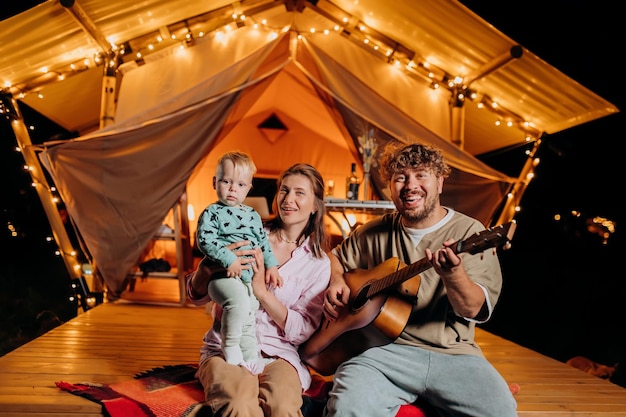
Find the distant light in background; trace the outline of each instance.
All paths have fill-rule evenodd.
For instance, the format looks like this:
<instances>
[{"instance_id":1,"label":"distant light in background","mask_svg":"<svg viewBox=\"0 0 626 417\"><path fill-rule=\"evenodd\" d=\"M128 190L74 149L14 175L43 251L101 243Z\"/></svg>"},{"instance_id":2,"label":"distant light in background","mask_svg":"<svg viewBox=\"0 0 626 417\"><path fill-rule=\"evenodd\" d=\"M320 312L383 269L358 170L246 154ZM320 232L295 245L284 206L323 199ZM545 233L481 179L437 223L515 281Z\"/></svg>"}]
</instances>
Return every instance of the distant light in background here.
<instances>
[{"instance_id":1,"label":"distant light in background","mask_svg":"<svg viewBox=\"0 0 626 417\"><path fill-rule=\"evenodd\" d=\"M0 91L0 115L2 115L8 120L16 120L18 117L17 112L12 103L11 96L10 94L2 91Z\"/></svg>"},{"instance_id":2,"label":"distant light in background","mask_svg":"<svg viewBox=\"0 0 626 417\"><path fill-rule=\"evenodd\" d=\"M610 236L615 232L616 226L616 222L609 220L605 218L596 216L597 217L589 218L586 222L587 226L587 230L591 233L596 234L603 239L603 244L606 245Z\"/></svg>"},{"instance_id":3,"label":"distant light in background","mask_svg":"<svg viewBox=\"0 0 626 417\"><path fill-rule=\"evenodd\" d=\"M602 245L606 245L609 243L609 239L616 231L616 226L617 222L600 216L591 217L585 218L584 225L578 223L578 226L574 225L573 229L575 232L583 230L600 237ZM583 213L577 210L573 210L570 212L572 221L579 222L583 217ZM558 213L553 216L554 222L561 223L567 221L567 218ZM564 224L565 231L570 229L570 224Z\"/></svg>"}]
</instances>

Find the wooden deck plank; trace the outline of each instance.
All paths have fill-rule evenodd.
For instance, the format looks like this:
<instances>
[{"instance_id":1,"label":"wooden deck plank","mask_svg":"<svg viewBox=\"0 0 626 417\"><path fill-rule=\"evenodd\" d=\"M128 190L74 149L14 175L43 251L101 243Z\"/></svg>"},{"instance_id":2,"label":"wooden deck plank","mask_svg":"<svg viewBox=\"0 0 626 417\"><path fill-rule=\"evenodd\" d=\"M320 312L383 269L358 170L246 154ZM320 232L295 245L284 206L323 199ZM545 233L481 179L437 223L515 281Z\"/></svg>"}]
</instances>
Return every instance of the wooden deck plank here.
<instances>
[{"instance_id":1,"label":"wooden deck plank","mask_svg":"<svg viewBox=\"0 0 626 417\"><path fill-rule=\"evenodd\" d=\"M197 362L202 335L210 325L210 318L203 308L115 302L103 304L56 328L0 358L0 415L8 417L77 416L93 417L102 415L100 405L62 391L55 386L55 381L78 382L94 382L108 384L129 380L133 375L155 367ZM509 383L520 384L520 392L516 395L519 417L547 416L552 417L626 417L626 389L620 387L482 330L477 329L477 340L487 357Z\"/></svg>"}]
</instances>

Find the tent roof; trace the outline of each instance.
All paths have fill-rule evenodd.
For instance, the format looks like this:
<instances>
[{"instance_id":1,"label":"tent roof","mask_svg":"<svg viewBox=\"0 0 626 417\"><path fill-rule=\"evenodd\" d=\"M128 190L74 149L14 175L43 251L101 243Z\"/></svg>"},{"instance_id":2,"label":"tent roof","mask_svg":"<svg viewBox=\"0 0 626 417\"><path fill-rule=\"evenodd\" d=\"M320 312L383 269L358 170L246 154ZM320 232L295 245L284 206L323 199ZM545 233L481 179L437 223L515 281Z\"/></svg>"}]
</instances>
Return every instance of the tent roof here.
<instances>
[{"instance_id":1,"label":"tent roof","mask_svg":"<svg viewBox=\"0 0 626 417\"><path fill-rule=\"evenodd\" d=\"M337 35L331 35L334 50L315 37L302 37L293 29L278 34L273 30L245 27L225 37L204 37L192 48L177 49L148 65L143 65L128 73L120 91L116 123L76 139L45 144L40 156L108 287L115 292L123 289L124 277L148 243L172 206L186 189L189 203L200 209L216 198L203 200L215 171L214 156L228 149L239 149L252 154L259 173L274 177L285 167L297 162L311 163L322 172L325 180L343 181L349 163L358 159L357 138L371 131L379 149L392 140L407 142L410 135L442 148L454 170L446 185L445 203L488 223L514 179L502 174L425 128L400 110L394 102L383 98L335 58L340 57L351 62L361 62L368 52L349 53L349 41ZM257 125L271 115L277 115L288 128L282 135L265 135ZM373 62L369 67L374 75L388 70L387 64ZM371 188L382 191L373 169ZM397 80L386 80L392 91L398 91ZM446 107L433 102L428 107Z\"/></svg>"},{"instance_id":2,"label":"tent roof","mask_svg":"<svg viewBox=\"0 0 626 417\"><path fill-rule=\"evenodd\" d=\"M617 108L524 49L459 3L451 0L378 1L320 0L243 0L235 3L218 0L144 0L132 3L120 0L63 0L66 10L58 0L50 0L0 23L0 79L9 93L62 126L80 133L79 139L45 144L40 156L108 287L120 291L126 272L133 265L172 206L187 188L192 201L191 183L212 151L234 144L252 147L259 172L272 176L292 162L310 162L321 170L325 179L343 180L346 164L358 158L363 135L375 129L378 147L390 141L410 142L416 139L441 147L454 172L447 181L445 203L488 224L512 184L523 180L506 176L481 162L476 155L517 145L617 112ZM290 128L281 136L264 134L258 124L274 114ZM100 104L103 89L115 92L114 112ZM373 169L371 182L380 193L384 185ZM93 57L114 61L115 74ZM103 123L101 114L114 116L114 123Z\"/></svg>"},{"instance_id":3,"label":"tent roof","mask_svg":"<svg viewBox=\"0 0 626 417\"><path fill-rule=\"evenodd\" d=\"M103 67L94 61L94 57L108 52L108 42L133 50L120 58L119 80L124 69L149 62L151 51L159 51L162 45L183 42L185 32L190 32L193 37L219 29L265 22L276 27L292 23L289 10L302 11L300 30L334 31L338 26L344 36L382 62L395 63L404 76L420 83L444 83L458 76L470 81L465 91L477 93L477 98L464 103L464 124L461 135L464 149L474 155L525 143L527 136L537 137L544 133L555 133L618 112L617 108L519 45L457 1L447 0L394 1L362 0L320 0L316 2L264 0L244 0L236 3L222 0L146 0L130 3L123 0L78 0L72 8L65 9L57 0L50 0L0 23L0 82L15 97L67 129L84 134L99 128ZM451 138L450 127L429 126L428 114L420 121L441 137ZM480 104L498 103L498 110L482 110ZM403 98L410 114L411 96ZM518 58L512 58L519 50L523 54ZM166 39L160 43L156 40L159 35Z\"/></svg>"}]
</instances>

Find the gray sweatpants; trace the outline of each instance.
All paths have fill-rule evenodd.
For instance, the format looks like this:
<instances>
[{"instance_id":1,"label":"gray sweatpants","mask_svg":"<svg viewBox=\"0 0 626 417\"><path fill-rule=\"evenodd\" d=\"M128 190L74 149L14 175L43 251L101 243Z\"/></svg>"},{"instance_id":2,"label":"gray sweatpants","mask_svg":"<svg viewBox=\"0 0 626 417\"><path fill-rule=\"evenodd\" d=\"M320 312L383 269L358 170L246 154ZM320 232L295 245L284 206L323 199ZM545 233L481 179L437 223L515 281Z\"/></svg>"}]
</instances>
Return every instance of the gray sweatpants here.
<instances>
[{"instance_id":1,"label":"gray sweatpants","mask_svg":"<svg viewBox=\"0 0 626 417\"><path fill-rule=\"evenodd\" d=\"M256 334L255 313L260 304L253 294L251 283L247 283L237 278L225 278L211 279L208 286L208 294L223 310L221 322L222 346L227 362L237 365L243 362L252 361L260 359Z\"/></svg>"},{"instance_id":2,"label":"gray sweatpants","mask_svg":"<svg viewBox=\"0 0 626 417\"><path fill-rule=\"evenodd\" d=\"M454 355L438 353L420 348L392 343L384 346L371 348L363 353L344 362L338 369L334 376L334 384L324 413L325 417L384 417L395 416L401 405L412 403L419 398L423 398L437 408L441 417L456 416L491 417L517 417L516 402L506 382L493 366L485 358L469 355Z\"/></svg>"}]
</instances>

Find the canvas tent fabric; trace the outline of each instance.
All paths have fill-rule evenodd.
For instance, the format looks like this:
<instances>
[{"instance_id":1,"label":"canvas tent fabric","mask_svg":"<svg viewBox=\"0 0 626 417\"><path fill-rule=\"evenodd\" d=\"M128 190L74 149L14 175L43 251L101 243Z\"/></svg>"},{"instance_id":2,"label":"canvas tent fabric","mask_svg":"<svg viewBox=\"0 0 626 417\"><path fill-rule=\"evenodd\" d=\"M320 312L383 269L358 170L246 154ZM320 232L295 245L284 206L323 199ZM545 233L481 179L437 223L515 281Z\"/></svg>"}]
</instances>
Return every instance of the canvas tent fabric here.
<instances>
[{"instance_id":1,"label":"canvas tent fabric","mask_svg":"<svg viewBox=\"0 0 626 417\"><path fill-rule=\"evenodd\" d=\"M238 31L229 41L237 43L229 48L249 50L229 65L216 63L215 44L222 40L209 39L186 51L184 60L175 52L148 66L138 68L125 79L120 94L118 123L72 141L48 145L41 156L108 287L114 292L121 290L127 272L147 245L168 211L187 188L189 201L200 210L215 197L208 194L216 157L206 158L207 154L218 155L224 149L239 149L252 153L260 175L273 176L294 162L308 162L318 167L326 177L342 181L350 162L359 157L352 137L362 134L362 128L374 126L382 142L392 140L408 141L408 132L423 141L443 147L456 173L446 193L455 205L487 222L509 186L514 180L492 169L426 129L373 92L361 81L340 65L330 66L331 59L312 43L299 39L294 31L285 31L277 37L270 31L263 33L265 42L251 42L260 36L258 29L249 28ZM249 113L259 101L268 100L263 94L279 95L260 111L265 118L268 114L278 114L287 121L300 120L307 125L311 106L319 106L318 112L326 114L325 125L336 123L334 128L309 127L306 138L284 137L273 143L262 136L254 124L246 126L246 117L255 120L255 112ZM207 57L221 70L206 77L198 68ZM475 202L461 196L471 188L481 189L485 198ZM271 86L283 77L294 81L287 91L274 91ZM279 96L305 97L281 110ZM167 93L155 87L155 73L164 76L164 82L158 83ZM179 80L180 87L166 81L170 79ZM313 99L317 88L324 97ZM339 109L330 108L331 103L340 103ZM330 137L323 137L324 130L332 132ZM349 118L353 123L338 125Z\"/></svg>"},{"instance_id":2,"label":"canvas tent fabric","mask_svg":"<svg viewBox=\"0 0 626 417\"><path fill-rule=\"evenodd\" d=\"M515 180L482 164L475 155L530 143L544 133L554 133L618 111L615 107L522 47L523 57L510 60L511 51L520 46L455 0L383 1L322 0L311 2L296 0L243 0L235 3L221 0L149 0L130 4L122 0L76 0L101 36L95 37L55 0L51 0L0 23L0 78L6 91L67 129L79 131L80 138L64 143L47 143L41 156L110 291L120 292L124 275L145 247L170 208L186 188L190 202L199 211L215 197L209 185L217 155L235 147L253 154L260 176L272 178L293 162L310 162L341 187L351 161L360 162L359 137L373 129L379 146L391 141L423 141L441 146L455 171L446 183L445 202L487 223ZM107 52L106 41L130 48L134 53L118 57L122 62L117 71L115 124L100 128L104 69L92 58ZM437 83L450 82L456 75L465 77L478 98L466 101L462 108L450 108L454 96L448 88L434 88ZM260 129L259 125L270 118L282 122L286 130ZM383 184L374 174L373 183L377 193L384 198ZM500 111L485 110L483 105L498 102ZM164 46L149 50L161 35ZM186 42L184 34L193 34L193 42Z\"/></svg>"},{"instance_id":3,"label":"canvas tent fabric","mask_svg":"<svg viewBox=\"0 0 626 417\"><path fill-rule=\"evenodd\" d=\"M157 37L168 33L181 35L188 28L196 39L201 31L208 33L229 25L239 25L238 16L246 15L245 26L266 23L275 27L287 24L294 9L301 15L303 33L315 29L319 33L339 27L343 36L352 40L355 48L363 47L365 40L373 40L368 45L379 46L378 59L384 62L393 57L402 58L404 66L409 58L421 70L429 63L437 78L461 76L472 81L470 85L482 97L489 97L507 111L501 115L479 108L479 100L465 103L464 150L475 155L525 143L525 133L518 119L528 123L538 132L552 134L616 112L617 108L523 47L523 56L501 66L491 66L518 44L456 0L406 0L385 2L377 0L321 0L313 2L294 0L187 0L183 2L171 0L144 0L139 3L122 0L76 0L102 38L118 46L129 45L134 51L123 59L126 65L132 64L136 53L141 53L146 63L150 60L149 46L168 43L155 41ZM2 86L20 100L70 131L77 131L82 135L99 129L103 66L94 62L94 57L108 53L57 0L48 0L25 12L0 22L0 81ZM418 119L441 137L450 138L450 126L439 122L440 115L449 111L436 106ZM398 97L401 108L411 107L411 101L424 98L413 94ZM514 120L516 124L507 128L494 125L499 115L503 122ZM179 44L184 37L169 41L170 45ZM375 79L375 85L385 80ZM428 72L421 71L418 79Z\"/></svg>"}]
</instances>

